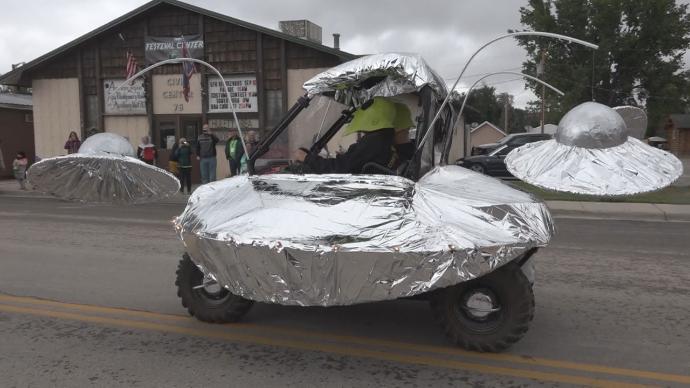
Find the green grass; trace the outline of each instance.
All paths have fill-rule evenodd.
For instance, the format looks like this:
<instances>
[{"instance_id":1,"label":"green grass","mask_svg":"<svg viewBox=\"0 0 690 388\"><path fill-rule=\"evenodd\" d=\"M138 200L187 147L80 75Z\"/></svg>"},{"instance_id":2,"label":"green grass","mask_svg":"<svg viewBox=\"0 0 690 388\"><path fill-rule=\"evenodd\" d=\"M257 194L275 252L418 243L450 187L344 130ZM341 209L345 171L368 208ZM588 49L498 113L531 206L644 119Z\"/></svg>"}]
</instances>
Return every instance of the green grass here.
<instances>
[{"instance_id":1,"label":"green grass","mask_svg":"<svg viewBox=\"0 0 690 388\"><path fill-rule=\"evenodd\" d=\"M542 189L531 185L521 181L510 181L509 184L517 188L534 194L544 200L578 201L585 202L616 202L639 203L679 204L690 204L690 187L686 186L681 187L677 186L671 186L659 191L631 196L617 197L613 198L565 193L561 193Z\"/></svg>"}]
</instances>

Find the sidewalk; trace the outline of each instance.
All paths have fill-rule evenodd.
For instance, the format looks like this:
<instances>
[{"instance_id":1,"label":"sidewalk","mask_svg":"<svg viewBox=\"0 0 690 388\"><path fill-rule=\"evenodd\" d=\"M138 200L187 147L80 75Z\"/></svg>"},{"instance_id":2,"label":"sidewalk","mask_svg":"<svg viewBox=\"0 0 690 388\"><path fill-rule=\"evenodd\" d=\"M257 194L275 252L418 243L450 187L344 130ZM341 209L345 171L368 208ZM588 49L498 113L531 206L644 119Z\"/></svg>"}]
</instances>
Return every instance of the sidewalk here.
<instances>
[{"instance_id":1,"label":"sidewalk","mask_svg":"<svg viewBox=\"0 0 690 388\"><path fill-rule=\"evenodd\" d=\"M655 204L647 203L624 203L557 201L545 201L554 217L633 220L662 221L690 221L690 205ZM22 191L15 180L0 180L0 198L4 196L14 197L54 198L33 190ZM185 205L188 199L188 195L177 194L162 201L164 203ZM193 185L194 189L199 186Z\"/></svg>"},{"instance_id":2,"label":"sidewalk","mask_svg":"<svg viewBox=\"0 0 690 388\"><path fill-rule=\"evenodd\" d=\"M661 204L641 203L618 203L596 202L554 201L547 201L546 203L554 217L593 218L599 218L629 220L677 221L690 221L690 205Z\"/></svg>"}]
</instances>

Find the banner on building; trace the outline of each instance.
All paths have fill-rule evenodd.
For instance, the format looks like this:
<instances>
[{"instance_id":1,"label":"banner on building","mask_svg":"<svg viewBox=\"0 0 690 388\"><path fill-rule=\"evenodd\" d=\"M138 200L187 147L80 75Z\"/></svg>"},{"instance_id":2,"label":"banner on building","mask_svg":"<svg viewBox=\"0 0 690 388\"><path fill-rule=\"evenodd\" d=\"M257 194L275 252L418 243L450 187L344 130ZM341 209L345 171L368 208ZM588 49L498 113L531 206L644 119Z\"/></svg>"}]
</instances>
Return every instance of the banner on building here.
<instances>
[{"instance_id":1,"label":"banner on building","mask_svg":"<svg viewBox=\"0 0 690 388\"><path fill-rule=\"evenodd\" d=\"M106 79L103 84L105 108L105 114L140 115L146 114L146 97L143 83L143 79L139 78L131 82L126 84L112 94L112 92L126 80L122 79Z\"/></svg>"},{"instance_id":2,"label":"banner on building","mask_svg":"<svg viewBox=\"0 0 690 388\"><path fill-rule=\"evenodd\" d=\"M163 60L183 57L182 52L183 44L187 49L188 53L188 57L198 59L203 59L204 53L204 42L200 35L186 35L183 37L161 37L147 36L145 40L145 57L147 64L152 64Z\"/></svg>"},{"instance_id":3,"label":"banner on building","mask_svg":"<svg viewBox=\"0 0 690 388\"><path fill-rule=\"evenodd\" d=\"M224 76L226 85L227 85L232 99L233 106L236 112L258 112L258 103L256 77L253 75L244 75L242 76L232 75L230 76ZM208 100L209 98L208 113L214 113L231 112L226 94L222 82L219 77L208 77Z\"/></svg>"}]
</instances>

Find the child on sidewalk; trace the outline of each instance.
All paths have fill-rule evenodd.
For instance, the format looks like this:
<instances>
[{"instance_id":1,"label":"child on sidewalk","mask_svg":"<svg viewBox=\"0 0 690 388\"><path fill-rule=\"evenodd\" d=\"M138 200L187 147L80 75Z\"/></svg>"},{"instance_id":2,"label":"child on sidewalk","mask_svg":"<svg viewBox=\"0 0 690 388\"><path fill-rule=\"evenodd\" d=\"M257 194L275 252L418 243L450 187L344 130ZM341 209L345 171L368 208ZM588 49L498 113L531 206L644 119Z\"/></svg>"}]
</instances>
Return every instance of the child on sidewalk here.
<instances>
[{"instance_id":1,"label":"child on sidewalk","mask_svg":"<svg viewBox=\"0 0 690 388\"><path fill-rule=\"evenodd\" d=\"M28 164L28 159L23 151L18 152L16 157L13 161L13 172L15 177L19 183L22 190L26 190L26 182L25 184L26 176L26 172Z\"/></svg>"}]
</instances>

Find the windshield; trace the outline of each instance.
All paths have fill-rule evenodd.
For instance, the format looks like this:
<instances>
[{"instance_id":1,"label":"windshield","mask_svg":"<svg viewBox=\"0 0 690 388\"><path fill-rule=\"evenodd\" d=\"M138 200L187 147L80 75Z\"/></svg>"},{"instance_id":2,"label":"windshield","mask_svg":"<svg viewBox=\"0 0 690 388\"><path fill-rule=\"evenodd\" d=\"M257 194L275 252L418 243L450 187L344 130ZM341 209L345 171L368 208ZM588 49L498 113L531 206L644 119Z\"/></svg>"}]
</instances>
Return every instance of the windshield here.
<instances>
[{"instance_id":1,"label":"windshield","mask_svg":"<svg viewBox=\"0 0 690 388\"><path fill-rule=\"evenodd\" d=\"M507 154L507 146L503 145L504 146L500 146L488 154L488 156L504 155Z\"/></svg>"},{"instance_id":2,"label":"windshield","mask_svg":"<svg viewBox=\"0 0 690 388\"><path fill-rule=\"evenodd\" d=\"M341 104L328 97L317 95L311 101L308 107L302 111L288 127L287 131L288 135L289 150L293 152L300 148L309 148L321 137L322 137L341 115L341 112L349 108L345 105ZM358 139L355 133L344 137L342 134L337 134L328 144L325 151L330 156L335 156L335 153L348 148L353 143Z\"/></svg>"},{"instance_id":3,"label":"windshield","mask_svg":"<svg viewBox=\"0 0 690 388\"><path fill-rule=\"evenodd\" d=\"M509 135L500 140L497 144L500 146L505 144L516 137L516 135L514 134L510 135Z\"/></svg>"}]
</instances>

